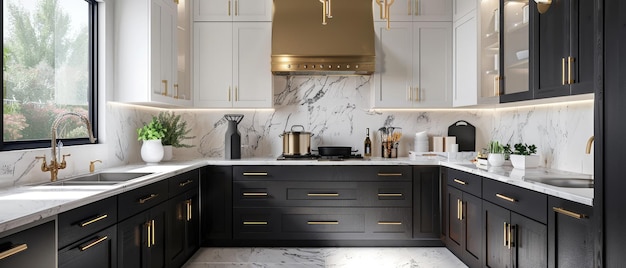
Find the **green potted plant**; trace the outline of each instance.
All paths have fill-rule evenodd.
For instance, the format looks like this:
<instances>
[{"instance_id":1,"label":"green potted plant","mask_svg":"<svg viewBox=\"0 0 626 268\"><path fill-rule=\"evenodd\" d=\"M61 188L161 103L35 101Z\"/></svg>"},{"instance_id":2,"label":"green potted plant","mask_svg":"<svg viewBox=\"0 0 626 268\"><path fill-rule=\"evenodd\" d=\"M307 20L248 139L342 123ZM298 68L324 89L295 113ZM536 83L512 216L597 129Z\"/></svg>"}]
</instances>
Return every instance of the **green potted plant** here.
<instances>
[{"instance_id":1,"label":"green potted plant","mask_svg":"<svg viewBox=\"0 0 626 268\"><path fill-rule=\"evenodd\" d=\"M489 165L494 166L501 166L504 164L505 160L505 153L504 146L497 141L492 141L489 143L488 154L488 158L487 158Z\"/></svg>"},{"instance_id":2,"label":"green potted plant","mask_svg":"<svg viewBox=\"0 0 626 268\"><path fill-rule=\"evenodd\" d=\"M183 141L187 139L192 139L196 136L189 136L191 129L187 129L187 122L181 119L181 115L177 115L173 112L160 112L157 117L158 121L166 130L164 136L161 140L162 144L164 147L164 156L163 160L167 161L172 159L172 147L181 148L190 148L194 146L192 145L184 144Z\"/></svg>"},{"instance_id":3,"label":"green potted plant","mask_svg":"<svg viewBox=\"0 0 626 268\"><path fill-rule=\"evenodd\" d=\"M533 144L529 145L525 143L518 143L513 145L513 149L510 153L510 159L512 164L514 168L523 169L530 168L534 168L538 166L540 161L539 155L536 155L537 147Z\"/></svg>"},{"instance_id":4,"label":"green potted plant","mask_svg":"<svg viewBox=\"0 0 626 268\"><path fill-rule=\"evenodd\" d=\"M161 139L165 136L166 128L158 121L156 117L152 117L152 121L137 129L138 136L138 140L142 141L141 154L142 159L147 163L156 163L160 162L163 158L164 152L163 147L161 143Z\"/></svg>"}]
</instances>

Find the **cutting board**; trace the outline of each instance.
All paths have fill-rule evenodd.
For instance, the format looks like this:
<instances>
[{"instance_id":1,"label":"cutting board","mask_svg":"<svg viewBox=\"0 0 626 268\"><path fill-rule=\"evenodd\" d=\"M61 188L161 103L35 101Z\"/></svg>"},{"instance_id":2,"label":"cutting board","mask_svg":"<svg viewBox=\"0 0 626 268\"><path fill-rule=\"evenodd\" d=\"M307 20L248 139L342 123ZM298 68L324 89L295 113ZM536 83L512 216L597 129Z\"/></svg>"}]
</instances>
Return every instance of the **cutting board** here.
<instances>
[{"instance_id":1,"label":"cutting board","mask_svg":"<svg viewBox=\"0 0 626 268\"><path fill-rule=\"evenodd\" d=\"M475 136L475 127L468 122L464 120L460 120L448 127L448 136L456 136L456 141L459 147L459 151L475 151L475 143L476 145Z\"/></svg>"}]
</instances>

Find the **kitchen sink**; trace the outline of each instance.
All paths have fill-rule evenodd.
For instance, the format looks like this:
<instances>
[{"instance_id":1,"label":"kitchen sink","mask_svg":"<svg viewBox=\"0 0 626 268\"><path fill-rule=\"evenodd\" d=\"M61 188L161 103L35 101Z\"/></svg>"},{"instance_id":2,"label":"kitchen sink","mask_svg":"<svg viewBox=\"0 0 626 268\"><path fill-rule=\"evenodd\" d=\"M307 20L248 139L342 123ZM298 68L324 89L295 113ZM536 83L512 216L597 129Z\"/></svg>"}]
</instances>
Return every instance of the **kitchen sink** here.
<instances>
[{"instance_id":1,"label":"kitchen sink","mask_svg":"<svg viewBox=\"0 0 626 268\"><path fill-rule=\"evenodd\" d=\"M133 173L123 172L119 173L109 172L103 172L101 173L90 174L86 175L72 178L65 180L53 182L45 184L51 186L75 186L98 185L112 185L130 180L144 176L150 175L154 173Z\"/></svg>"},{"instance_id":2,"label":"kitchen sink","mask_svg":"<svg viewBox=\"0 0 626 268\"><path fill-rule=\"evenodd\" d=\"M594 180L590 178L569 178L565 177L561 178L557 177L537 177L533 178L524 178L524 180L534 182L560 187L571 188L594 188Z\"/></svg>"}]
</instances>

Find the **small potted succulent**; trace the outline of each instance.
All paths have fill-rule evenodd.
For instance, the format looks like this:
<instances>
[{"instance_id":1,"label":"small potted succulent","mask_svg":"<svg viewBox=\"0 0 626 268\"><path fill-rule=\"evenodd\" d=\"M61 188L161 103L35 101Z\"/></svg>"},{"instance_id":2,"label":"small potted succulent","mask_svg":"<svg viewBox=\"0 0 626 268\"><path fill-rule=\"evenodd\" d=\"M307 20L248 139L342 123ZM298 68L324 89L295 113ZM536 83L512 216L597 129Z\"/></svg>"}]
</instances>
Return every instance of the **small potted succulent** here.
<instances>
[{"instance_id":1,"label":"small potted succulent","mask_svg":"<svg viewBox=\"0 0 626 268\"><path fill-rule=\"evenodd\" d=\"M141 154L142 159L147 163L157 163L161 161L163 157L164 153L163 147L161 143L161 140L165 135L166 130L156 117L152 117L152 121L137 129L138 136L138 140L142 141Z\"/></svg>"},{"instance_id":2,"label":"small potted succulent","mask_svg":"<svg viewBox=\"0 0 626 268\"><path fill-rule=\"evenodd\" d=\"M161 140L162 144L164 148L164 155L163 160L166 161L173 159L172 150L173 147L180 148L190 148L194 146L192 145L184 144L183 141L187 139L192 139L196 136L188 136L191 131L192 130L187 128L187 122L181 119L181 115L177 115L173 112L159 112L157 119L165 129L164 137Z\"/></svg>"},{"instance_id":3,"label":"small potted succulent","mask_svg":"<svg viewBox=\"0 0 626 268\"><path fill-rule=\"evenodd\" d=\"M488 157L487 157L489 165L494 166L501 166L504 164L505 160L505 153L504 146L497 141L491 141L489 145L488 152Z\"/></svg>"},{"instance_id":4,"label":"small potted succulent","mask_svg":"<svg viewBox=\"0 0 626 268\"><path fill-rule=\"evenodd\" d=\"M534 168L538 166L540 161L540 156L536 155L537 147L533 144L529 145L525 143L518 143L514 144L513 148L510 153L510 159L512 164L514 168L523 169L530 168Z\"/></svg>"}]
</instances>

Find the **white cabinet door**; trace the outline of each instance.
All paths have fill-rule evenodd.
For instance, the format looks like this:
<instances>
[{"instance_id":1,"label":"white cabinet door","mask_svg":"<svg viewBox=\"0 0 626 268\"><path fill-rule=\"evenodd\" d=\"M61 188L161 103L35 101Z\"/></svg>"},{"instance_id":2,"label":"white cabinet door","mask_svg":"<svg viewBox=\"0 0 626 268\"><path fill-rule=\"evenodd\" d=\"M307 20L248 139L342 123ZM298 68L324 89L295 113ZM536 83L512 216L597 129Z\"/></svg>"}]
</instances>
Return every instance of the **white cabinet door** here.
<instances>
[{"instance_id":1,"label":"white cabinet door","mask_svg":"<svg viewBox=\"0 0 626 268\"><path fill-rule=\"evenodd\" d=\"M260 108L264 107L269 108L272 106L272 80L270 59L271 57L271 22L239 22L233 24L233 62L235 63L233 67L234 95L233 107L244 108Z\"/></svg>"},{"instance_id":2,"label":"white cabinet door","mask_svg":"<svg viewBox=\"0 0 626 268\"><path fill-rule=\"evenodd\" d=\"M390 7L389 12L391 21L452 21L452 0L395 0ZM375 0L374 0L373 5L374 21L387 21L381 18L381 9Z\"/></svg>"},{"instance_id":3,"label":"white cabinet door","mask_svg":"<svg viewBox=\"0 0 626 268\"><path fill-rule=\"evenodd\" d=\"M232 54L233 43L232 32L232 23L228 22L196 22L194 25L194 86L193 84L195 100L193 104L197 107L206 107L217 108L232 107L233 92L232 81L233 59Z\"/></svg>"},{"instance_id":4,"label":"white cabinet door","mask_svg":"<svg viewBox=\"0 0 626 268\"><path fill-rule=\"evenodd\" d=\"M409 95L412 87L413 65L412 66L413 41L412 37L413 33L413 22L396 22L391 29L386 29L386 24L379 22L374 24L377 37L376 44L377 48L376 55L376 71L374 75L374 107L379 108L393 108L412 107L412 102Z\"/></svg>"},{"instance_id":5,"label":"white cabinet door","mask_svg":"<svg viewBox=\"0 0 626 268\"><path fill-rule=\"evenodd\" d=\"M451 107L452 77L452 26L450 22L429 22L427 23L414 23L413 35L414 41L413 49L414 61L414 71L413 82L414 90L411 95L414 101L414 107Z\"/></svg>"},{"instance_id":6,"label":"white cabinet door","mask_svg":"<svg viewBox=\"0 0 626 268\"><path fill-rule=\"evenodd\" d=\"M454 35L453 39L454 45L453 51L454 55L453 88L453 107L475 105L478 103L478 63L477 61L479 52L477 48L477 19L475 15L469 15L454 23Z\"/></svg>"},{"instance_id":7,"label":"white cabinet door","mask_svg":"<svg viewBox=\"0 0 626 268\"><path fill-rule=\"evenodd\" d=\"M194 3L194 20L197 21L272 21L273 1L271 0L196 0Z\"/></svg>"},{"instance_id":8,"label":"white cabinet door","mask_svg":"<svg viewBox=\"0 0 626 268\"><path fill-rule=\"evenodd\" d=\"M177 53L176 38L177 12L169 2L158 0L153 0L151 3L151 58L152 65L151 80L152 93L170 97L174 97L174 89L177 84L177 72L176 68L177 64Z\"/></svg>"}]
</instances>

